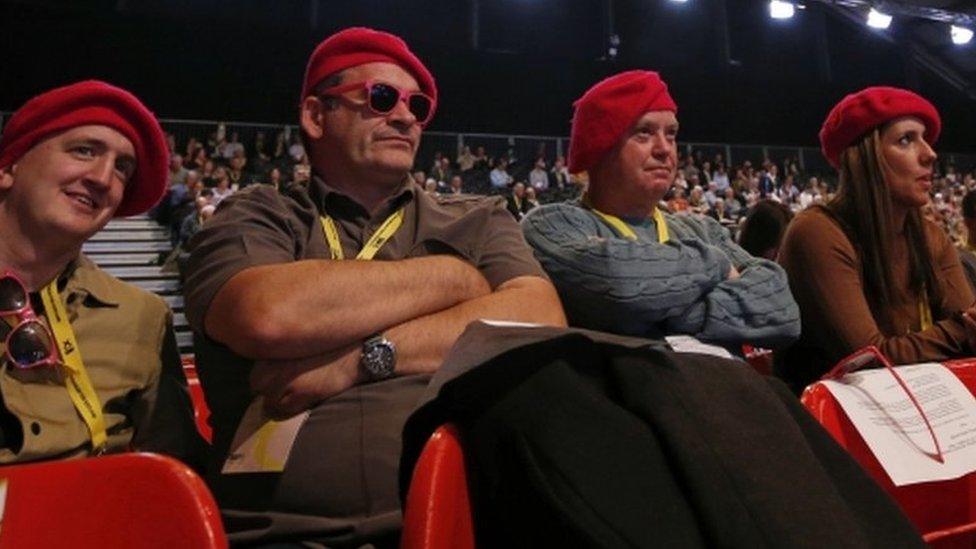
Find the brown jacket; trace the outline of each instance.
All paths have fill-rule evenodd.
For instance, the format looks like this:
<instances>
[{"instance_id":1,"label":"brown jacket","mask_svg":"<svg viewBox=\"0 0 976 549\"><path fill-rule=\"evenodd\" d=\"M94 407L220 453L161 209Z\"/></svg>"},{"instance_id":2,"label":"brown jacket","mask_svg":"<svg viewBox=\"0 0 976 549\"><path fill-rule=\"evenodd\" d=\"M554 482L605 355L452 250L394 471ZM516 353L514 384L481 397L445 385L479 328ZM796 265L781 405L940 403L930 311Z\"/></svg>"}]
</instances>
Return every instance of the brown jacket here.
<instances>
[{"instance_id":1,"label":"brown jacket","mask_svg":"<svg viewBox=\"0 0 976 549\"><path fill-rule=\"evenodd\" d=\"M108 438L106 452L118 452L134 449L167 453L199 466L199 453L203 447L192 418L192 409L173 331L171 311L159 297L113 278L81 255L59 278L59 289L80 349L84 364L102 406ZM6 365L0 371L0 391L2 398L0 409L0 463L84 456L91 454L91 441L87 426L73 406L59 370L47 367L19 370ZM40 314L40 299L35 299L35 309Z\"/></svg>"},{"instance_id":2,"label":"brown jacket","mask_svg":"<svg viewBox=\"0 0 976 549\"><path fill-rule=\"evenodd\" d=\"M792 292L801 312L802 333L800 339L788 350L777 355L776 372L790 383L796 392L815 381L841 358L864 346L875 345L895 364L907 364L965 356L972 353L966 341L965 329L958 314L973 303L973 295L967 282L956 250L942 230L932 222L924 221L924 228L936 275L942 283L943 302L932 309L943 313L928 330L921 330L918 300L909 288L908 245L904 238L894 239L890 266L895 286L902 297L899 303L889 303L895 327L891 334L883 331L876 322L864 293L860 260L856 250L837 222L820 208L812 208L797 215L788 229L779 253L779 262L787 272Z\"/></svg>"}]
</instances>

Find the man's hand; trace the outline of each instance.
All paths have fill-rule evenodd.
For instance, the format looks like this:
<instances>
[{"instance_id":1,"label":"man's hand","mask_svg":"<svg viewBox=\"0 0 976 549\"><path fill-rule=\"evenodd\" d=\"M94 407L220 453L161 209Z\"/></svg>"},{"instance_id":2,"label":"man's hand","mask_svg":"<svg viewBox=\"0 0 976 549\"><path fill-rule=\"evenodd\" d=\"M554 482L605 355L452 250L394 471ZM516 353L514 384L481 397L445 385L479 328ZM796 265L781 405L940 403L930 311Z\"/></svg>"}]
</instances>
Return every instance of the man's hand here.
<instances>
[{"instance_id":1,"label":"man's hand","mask_svg":"<svg viewBox=\"0 0 976 549\"><path fill-rule=\"evenodd\" d=\"M319 402L348 389L361 381L359 363L361 352L361 346L357 344L336 351L301 359L265 360L257 361L250 375L251 389L265 397L265 409L274 417L287 418L309 409Z\"/></svg>"},{"instance_id":2,"label":"man's hand","mask_svg":"<svg viewBox=\"0 0 976 549\"><path fill-rule=\"evenodd\" d=\"M730 270L727 277L728 280L732 280L736 279L740 277L740 274L738 270L734 266L730 266Z\"/></svg>"}]
</instances>

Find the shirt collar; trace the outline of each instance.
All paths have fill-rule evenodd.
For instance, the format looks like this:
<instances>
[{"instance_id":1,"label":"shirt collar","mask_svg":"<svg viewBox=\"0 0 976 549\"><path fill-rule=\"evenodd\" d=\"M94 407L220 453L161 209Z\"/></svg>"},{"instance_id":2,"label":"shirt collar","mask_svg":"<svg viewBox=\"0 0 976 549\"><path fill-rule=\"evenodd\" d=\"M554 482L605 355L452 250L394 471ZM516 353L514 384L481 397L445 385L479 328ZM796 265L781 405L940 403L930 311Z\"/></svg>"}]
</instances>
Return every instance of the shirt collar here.
<instances>
[{"instance_id":1,"label":"shirt collar","mask_svg":"<svg viewBox=\"0 0 976 549\"><path fill-rule=\"evenodd\" d=\"M321 212L338 219L362 219L367 220L371 217L364 207L347 195L331 186L322 178L317 175L313 174L309 189L311 197ZM419 191L419 187L407 173L398 189L383 205L373 217L384 218L403 205L414 199Z\"/></svg>"},{"instance_id":2,"label":"shirt collar","mask_svg":"<svg viewBox=\"0 0 976 549\"><path fill-rule=\"evenodd\" d=\"M103 272L89 259L85 255L80 255L71 262L58 278L59 288L64 288L68 296L75 294L83 294L94 299L105 306L119 306L121 299L117 291L110 282L110 278Z\"/></svg>"}]
</instances>

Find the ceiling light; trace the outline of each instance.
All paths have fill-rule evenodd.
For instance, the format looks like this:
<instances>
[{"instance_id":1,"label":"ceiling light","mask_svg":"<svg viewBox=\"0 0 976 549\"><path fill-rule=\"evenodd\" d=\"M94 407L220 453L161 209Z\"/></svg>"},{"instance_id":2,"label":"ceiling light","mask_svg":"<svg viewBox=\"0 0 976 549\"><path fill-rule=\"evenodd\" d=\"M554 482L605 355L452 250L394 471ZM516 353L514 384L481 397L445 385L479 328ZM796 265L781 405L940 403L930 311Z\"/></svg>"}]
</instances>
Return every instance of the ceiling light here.
<instances>
[{"instance_id":1,"label":"ceiling light","mask_svg":"<svg viewBox=\"0 0 976 549\"><path fill-rule=\"evenodd\" d=\"M774 19L791 19L794 15L795 7L793 3L781 0L771 0L769 3L769 9L770 17Z\"/></svg>"},{"instance_id":2,"label":"ceiling light","mask_svg":"<svg viewBox=\"0 0 976 549\"><path fill-rule=\"evenodd\" d=\"M950 34L953 44L962 45L969 43L973 37L974 33L973 30L963 27L952 25L950 29Z\"/></svg>"},{"instance_id":3,"label":"ceiling light","mask_svg":"<svg viewBox=\"0 0 976 549\"><path fill-rule=\"evenodd\" d=\"M871 8L867 17L867 26L878 29L887 29L890 25L892 20L892 16L872 8Z\"/></svg>"}]
</instances>

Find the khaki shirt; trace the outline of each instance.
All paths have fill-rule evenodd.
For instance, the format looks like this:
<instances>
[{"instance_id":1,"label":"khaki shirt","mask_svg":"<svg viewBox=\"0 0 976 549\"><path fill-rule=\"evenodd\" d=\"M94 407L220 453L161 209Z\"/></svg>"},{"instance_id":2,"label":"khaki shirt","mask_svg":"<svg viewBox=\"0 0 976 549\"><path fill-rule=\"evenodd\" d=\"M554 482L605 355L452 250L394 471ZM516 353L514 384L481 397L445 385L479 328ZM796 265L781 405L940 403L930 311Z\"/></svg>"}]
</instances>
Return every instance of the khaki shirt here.
<instances>
[{"instance_id":1,"label":"khaki shirt","mask_svg":"<svg viewBox=\"0 0 976 549\"><path fill-rule=\"evenodd\" d=\"M102 406L107 432L106 452L119 452L134 449L167 453L198 466L202 443L192 418L192 409L172 327L172 313L159 297L113 278L81 255L59 278L59 289L87 371ZM3 405L0 409L0 430L3 436L0 463L86 456L92 452L90 434L86 424L76 410L65 387L61 368L41 367L23 371L5 364L0 372L0 391ZM42 313L41 299L33 299L36 312ZM0 352L5 350L0 339Z\"/></svg>"},{"instance_id":2,"label":"khaki shirt","mask_svg":"<svg viewBox=\"0 0 976 549\"><path fill-rule=\"evenodd\" d=\"M378 250L375 261L394 260L440 254L453 254L477 267L493 289L516 276L547 277L526 243L518 225L506 210L504 198L467 195L430 196L407 177L402 188L371 216L363 207L315 176L307 189L295 184L279 192L268 186L253 185L227 198L210 221L192 238L184 288L187 318L195 332L195 348L199 374L206 393L214 432L214 449L218 464L226 453L240 418L253 397L247 382L252 362L205 336L204 317L214 296L232 276L250 267L309 259L330 259L330 252L319 217L324 211L336 222L345 258L353 258L387 217L401 207L405 208L402 227Z\"/></svg>"}]
</instances>

